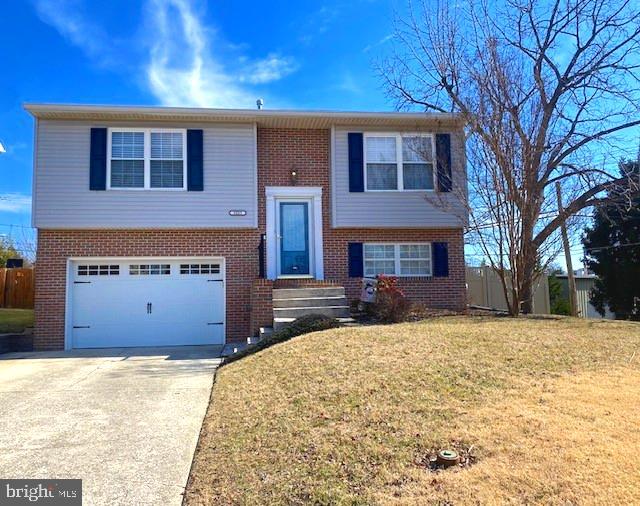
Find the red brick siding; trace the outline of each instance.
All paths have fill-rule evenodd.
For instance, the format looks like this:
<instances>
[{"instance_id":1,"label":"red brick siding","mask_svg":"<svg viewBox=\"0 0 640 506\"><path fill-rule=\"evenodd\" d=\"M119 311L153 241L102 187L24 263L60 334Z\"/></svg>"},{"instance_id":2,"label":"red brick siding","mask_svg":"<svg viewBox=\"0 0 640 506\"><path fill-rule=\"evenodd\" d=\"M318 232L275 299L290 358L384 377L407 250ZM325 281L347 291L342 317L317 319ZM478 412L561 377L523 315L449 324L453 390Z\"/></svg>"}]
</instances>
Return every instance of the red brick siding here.
<instances>
[{"instance_id":1,"label":"red brick siding","mask_svg":"<svg viewBox=\"0 0 640 506\"><path fill-rule=\"evenodd\" d=\"M249 309L251 284L258 276L258 256L257 249L259 238L257 230L237 230L39 230L36 274L35 327L34 345L38 349L61 349L64 345L64 332L66 277L66 262L69 257L98 256L222 256L226 258L226 293L227 301L226 316L227 338L231 340L240 340L249 336Z\"/></svg>"}]
</instances>

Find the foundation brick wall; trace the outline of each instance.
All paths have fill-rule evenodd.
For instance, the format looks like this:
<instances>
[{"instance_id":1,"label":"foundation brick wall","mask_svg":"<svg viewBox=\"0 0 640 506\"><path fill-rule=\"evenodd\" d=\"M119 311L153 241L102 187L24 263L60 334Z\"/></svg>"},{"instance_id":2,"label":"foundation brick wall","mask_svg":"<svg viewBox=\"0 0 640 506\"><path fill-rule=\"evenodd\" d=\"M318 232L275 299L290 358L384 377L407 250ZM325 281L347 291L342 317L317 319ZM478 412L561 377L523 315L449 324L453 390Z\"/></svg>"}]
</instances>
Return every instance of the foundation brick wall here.
<instances>
[{"instance_id":1,"label":"foundation brick wall","mask_svg":"<svg viewBox=\"0 0 640 506\"><path fill-rule=\"evenodd\" d=\"M400 278L399 284L410 298L436 308L465 309L466 293L462 229L332 229L330 211L330 131L323 129L300 129L258 128L258 217L259 229L207 230L39 230L36 277L35 324L34 346L38 349L62 349L64 342L66 263L68 257L97 256L221 256L226 257L227 337L229 341L242 340L256 332L258 327L271 324L273 282L259 279L258 248L261 234L265 233L265 186L292 186L291 170L298 172L296 186L320 186L323 190L322 198L325 284L334 283L344 286L350 299L359 298L360 280L348 277L347 243L351 242L386 241L441 241L449 243L449 276L445 278ZM300 282L278 280L275 287L299 286Z\"/></svg>"}]
</instances>

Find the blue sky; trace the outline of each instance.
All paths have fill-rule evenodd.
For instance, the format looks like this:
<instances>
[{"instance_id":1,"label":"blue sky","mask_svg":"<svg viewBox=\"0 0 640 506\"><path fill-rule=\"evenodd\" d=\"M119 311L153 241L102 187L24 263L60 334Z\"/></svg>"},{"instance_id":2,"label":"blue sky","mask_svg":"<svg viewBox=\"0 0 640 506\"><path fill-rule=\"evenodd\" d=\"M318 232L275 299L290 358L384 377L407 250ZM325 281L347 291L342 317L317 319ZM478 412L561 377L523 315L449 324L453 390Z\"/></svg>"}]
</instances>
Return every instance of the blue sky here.
<instances>
[{"instance_id":1,"label":"blue sky","mask_svg":"<svg viewBox=\"0 0 640 506\"><path fill-rule=\"evenodd\" d=\"M341 109L346 110L393 110L393 101L386 97L372 64L389 50L394 14L407 5L404 0L365 0L240 2L234 1L206 2L202 0L110 0L106 2L91 0L17 0L3 3L0 19L0 140L8 151L0 156L0 234L9 235L23 249L33 248L30 218L33 119L22 109L23 102L39 102L236 107L254 108L256 98L262 97L267 108ZM573 248L575 265L582 254L579 243Z\"/></svg>"},{"instance_id":2,"label":"blue sky","mask_svg":"<svg viewBox=\"0 0 640 506\"><path fill-rule=\"evenodd\" d=\"M0 234L11 235L17 243L28 242L30 215L33 121L22 109L22 102L41 102L238 107L255 107L255 99L262 96L268 108L291 108L369 110L390 110L394 104L386 98L371 64L385 50L391 31L394 10L400 5L393 2L368 0L316 2L297 1L243 2L224 1L207 3L199 0L92 1L86 0L36 0L4 2L0 19L0 56L2 63L0 78L0 140L8 151L0 156Z\"/></svg>"}]
</instances>

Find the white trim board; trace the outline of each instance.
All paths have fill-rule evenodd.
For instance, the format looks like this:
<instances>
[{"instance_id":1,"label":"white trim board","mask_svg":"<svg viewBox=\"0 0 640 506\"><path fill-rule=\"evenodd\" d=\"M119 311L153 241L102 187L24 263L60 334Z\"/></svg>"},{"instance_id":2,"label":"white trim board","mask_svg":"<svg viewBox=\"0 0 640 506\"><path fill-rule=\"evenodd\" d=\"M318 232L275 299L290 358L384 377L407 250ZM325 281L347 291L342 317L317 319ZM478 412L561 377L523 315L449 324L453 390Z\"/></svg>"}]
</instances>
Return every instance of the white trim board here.
<instances>
[{"instance_id":1,"label":"white trim board","mask_svg":"<svg viewBox=\"0 0 640 506\"><path fill-rule=\"evenodd\" d=\"M297 199L309 201L311 210L310 225L313 245L311 255L313 272L312 277L320 280L324 280L323 243L322 202L322 187L265 187L266 203L266 269L267 278L273 280L278 278L278 264L277 212L277 200L293 200Z\"/></svg>"}]
</instances>

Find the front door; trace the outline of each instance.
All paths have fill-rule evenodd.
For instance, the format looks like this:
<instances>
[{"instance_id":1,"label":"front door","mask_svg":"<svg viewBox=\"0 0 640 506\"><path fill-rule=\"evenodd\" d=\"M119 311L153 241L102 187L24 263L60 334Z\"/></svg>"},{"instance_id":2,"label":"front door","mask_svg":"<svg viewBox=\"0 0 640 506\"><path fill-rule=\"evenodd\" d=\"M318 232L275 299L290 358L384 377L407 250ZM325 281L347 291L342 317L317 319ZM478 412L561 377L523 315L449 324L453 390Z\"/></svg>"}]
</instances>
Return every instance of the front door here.
<instances>
[{"instance_id":1,"label":"front door","mask_svg":"<svg viewBox=\"0 0 640 506\"><path fill-rule=\"evenodd\" d=\"M279 232L280 244L279 248L280 276L307 276L311 274L310 265L309 202L279 202Z\"/></svg>"}]
</instances>

